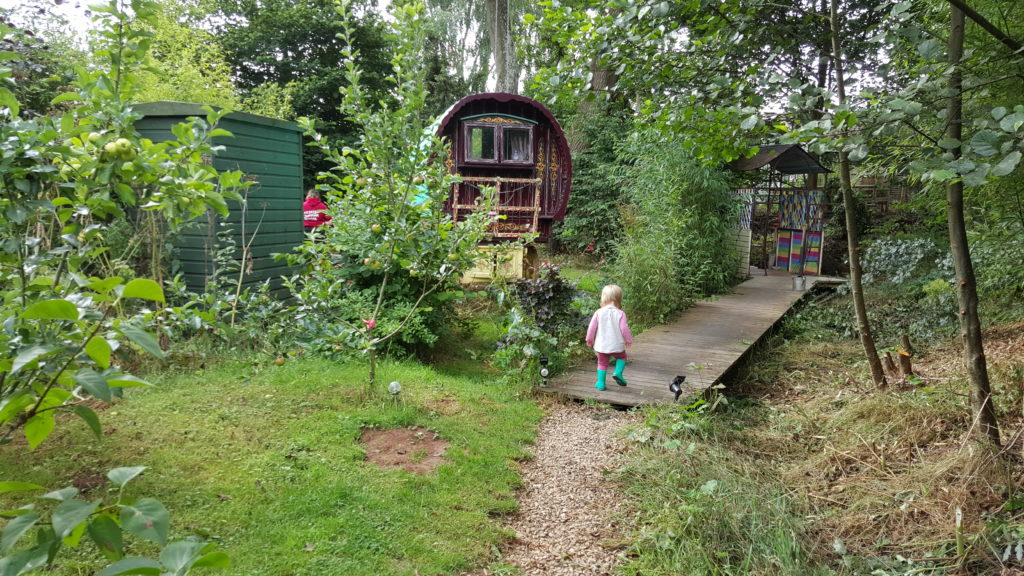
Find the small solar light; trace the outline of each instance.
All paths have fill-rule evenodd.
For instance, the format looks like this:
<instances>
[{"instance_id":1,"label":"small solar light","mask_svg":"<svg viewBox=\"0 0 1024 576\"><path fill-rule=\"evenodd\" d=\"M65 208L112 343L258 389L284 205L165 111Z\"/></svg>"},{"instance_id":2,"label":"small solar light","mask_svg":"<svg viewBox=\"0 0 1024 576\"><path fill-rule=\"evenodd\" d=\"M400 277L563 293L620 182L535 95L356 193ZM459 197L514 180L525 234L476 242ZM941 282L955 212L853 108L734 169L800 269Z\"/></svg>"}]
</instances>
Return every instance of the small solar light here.
<instances>
[{"instance_id":1,"label":"small solar light","mask_svg":"<svg viewBox=\"0 0 1024 576\"><path fill-rule=\"evenodd\" d=\"M539 362L541 366L540 375L543 381L542 386L547 386L547 379L550 374L548 367L549 360L547 356L543 356L539 358Z\"/></svg>"},{"instance_id":2,"label":"small solar light","mask_svg":"<svg viewBox=\"0 0 1024 576\"><path fill-rule=\"evenodd\" d=\"M682 385L685 381L686 377L681 375L675 377L669 385L669 390L674 393L675 396L674 401L678 401L679 398L682 393Z\"/></svg>"},{"instance_id":3,"label":"small solar light","mask_svg":"<svg viewBox=\"0 0 1024 576\"><path fill-rule=\"evenodd\" d=\"M398 395L402 389L400 383L397 381L392 381L388 387L388 391L393 395Z\"/></svg>"}]
</instances>

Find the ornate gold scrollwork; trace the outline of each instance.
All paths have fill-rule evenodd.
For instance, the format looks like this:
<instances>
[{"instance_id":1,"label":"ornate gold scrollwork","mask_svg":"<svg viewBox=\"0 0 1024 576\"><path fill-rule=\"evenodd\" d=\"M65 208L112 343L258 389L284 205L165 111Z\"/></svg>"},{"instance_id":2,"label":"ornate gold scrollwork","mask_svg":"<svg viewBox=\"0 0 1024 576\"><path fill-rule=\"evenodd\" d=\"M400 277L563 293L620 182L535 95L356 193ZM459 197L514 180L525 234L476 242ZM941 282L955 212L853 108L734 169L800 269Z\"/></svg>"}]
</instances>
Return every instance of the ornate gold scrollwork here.
<instances>
[{"instance_id":1,"label":"ornate gold scrollwork","mask_svg":"<svg viewBox=\"0 0 1024 576\"><path fill-rule=\"evenodd\" d=\"M515 119L504 117L497 117L487 117L476 119L476 121L492 123L501 124L526 125L526 122Z\"/></svg>"}]
</instances>

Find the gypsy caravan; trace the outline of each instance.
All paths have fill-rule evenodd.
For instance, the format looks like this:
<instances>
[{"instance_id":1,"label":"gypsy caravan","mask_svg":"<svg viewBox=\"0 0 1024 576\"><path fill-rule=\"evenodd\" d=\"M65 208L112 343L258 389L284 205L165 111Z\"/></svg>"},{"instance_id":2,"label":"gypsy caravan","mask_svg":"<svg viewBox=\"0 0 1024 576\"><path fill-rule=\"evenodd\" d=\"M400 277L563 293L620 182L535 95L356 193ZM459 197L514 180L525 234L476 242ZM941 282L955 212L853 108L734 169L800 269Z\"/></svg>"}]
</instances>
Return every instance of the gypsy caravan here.
<instances>
[{"instance_id":1,"label":"gypsy caravan","mask_svg":"<svg viewBox=\"0 0 1024 576\"><path fill-rule=\"evenodd\" d=\"M496 276L513 277L532 276L535 271L535 250L531 247L496 249L501 245L532 237L535 242L547 242L551 237L553 225L564 218L570 192L572 173L571 157L565 136L558 122L542 104L527 97L504 93L483 93L464 97L443 115L436 133L451 142L450 154L446 161L447 169L462 176L462 181L452 187L445 209L456 219L460 219L476 208L475 203L485 186L496 189L498 218L492 226L490 245L482 247L489 256L463 278L467 281L487 280Z\"/></svg>"}]
</instances>

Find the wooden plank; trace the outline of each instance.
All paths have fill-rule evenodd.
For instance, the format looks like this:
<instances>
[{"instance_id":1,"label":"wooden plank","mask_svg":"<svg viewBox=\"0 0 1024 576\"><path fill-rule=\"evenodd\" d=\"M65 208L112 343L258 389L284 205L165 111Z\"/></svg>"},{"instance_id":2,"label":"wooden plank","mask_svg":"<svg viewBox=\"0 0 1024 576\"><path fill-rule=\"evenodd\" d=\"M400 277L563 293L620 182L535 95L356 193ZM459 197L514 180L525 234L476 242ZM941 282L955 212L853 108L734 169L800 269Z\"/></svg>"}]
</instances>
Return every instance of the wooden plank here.
<instances>
[{"instance_id":1,"label":"wooden plank","mask_svg":"<svg viewBox=\"0 0 1024 576\"><path fill-rule=\"evenodd\" d=\"M624 373L629 385L621 388L608 376L605 391L598 391L594 386L595 377L593 365L574 370L550 382L542 391L582 399L594 399L612 404L628 406L674 401L674 395L667 386L678 375L686 376L684 396L700 393L713 385L748 352L807 291L792 291L792 278L787 272L774 272L767 276L756 276L737 286L732 294L697 303L674 321L651 329L638 336L627 354L629 360ZM807 285L813 285L819 278L807 277ZM834 279L822 279L825 285Z\"/></svg>"}]
</instances>

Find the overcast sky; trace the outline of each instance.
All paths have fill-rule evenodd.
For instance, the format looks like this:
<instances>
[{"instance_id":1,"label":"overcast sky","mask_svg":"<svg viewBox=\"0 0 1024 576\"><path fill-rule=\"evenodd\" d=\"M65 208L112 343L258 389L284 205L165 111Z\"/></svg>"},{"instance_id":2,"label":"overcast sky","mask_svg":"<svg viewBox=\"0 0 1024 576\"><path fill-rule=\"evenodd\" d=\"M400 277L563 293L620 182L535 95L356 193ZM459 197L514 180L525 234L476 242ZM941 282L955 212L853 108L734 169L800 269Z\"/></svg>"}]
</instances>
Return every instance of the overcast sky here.
<instances>
[{"instance_id":1,"label":"overcast sky","mask_svg":"<svg viewBox=\"0 0 1024 576\"><path fill-rule=\"evenodd\" d=\"M52 11L66 18L70 25L80 32L79 42L85 43L84 32L91 22L87 14L87 5L93 1L86 2L79 0L62 1L58 4L49 0L44 3ZM25 4L24 0L0 0L0 8L11 9L21 7ZM31 13L25 14L25 9L15 11L16 23L25 24L24 19L32 17Z\"/></svg>"}]
</instances>

